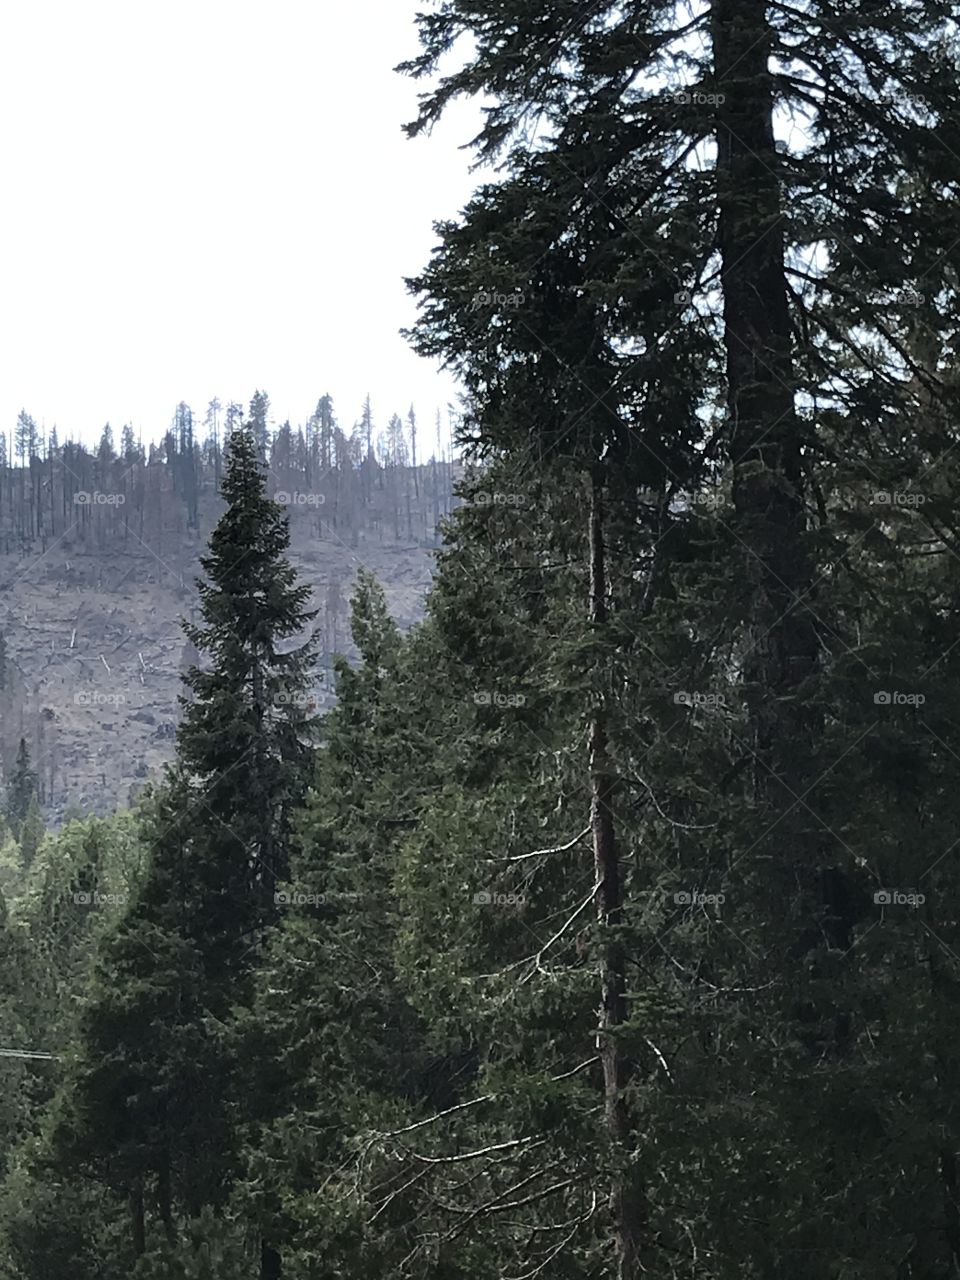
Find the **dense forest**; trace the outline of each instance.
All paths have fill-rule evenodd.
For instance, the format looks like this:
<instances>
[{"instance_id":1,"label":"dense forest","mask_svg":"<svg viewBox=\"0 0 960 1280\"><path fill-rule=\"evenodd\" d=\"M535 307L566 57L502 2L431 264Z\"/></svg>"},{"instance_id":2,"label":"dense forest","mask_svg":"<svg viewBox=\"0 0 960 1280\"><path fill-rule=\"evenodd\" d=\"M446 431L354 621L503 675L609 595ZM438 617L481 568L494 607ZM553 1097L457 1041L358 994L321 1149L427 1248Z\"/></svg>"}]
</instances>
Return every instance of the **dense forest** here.
<instances>
[{"instance_id":1,"label":"dense forest","mask_svg":"<svg viewBox=\"0 0 960 1280\"><path fill-rule=\"evenodd\" d=\"M420 20L421 53L401 69L425 85L411 135L425 133L459 95L483 95L486 111L474 154L499 166L456 220L438 224L438 247L410 288L421 306L410 342L456 371L466 392L456 438L469 463L444 530L423 623L402 633L371 574L360 574L350 612L356 659L336 661L337 705L317 716L307 695L317 654L308 590L288 561L289 529L255 412L225 424L221 515L209 538L173 764L128 810L38 839L29 752L19 752L5 795L16 855L3 865L0 1270L12 1280L641 1280L946 1280L960 1275L960 587L959 450L960 45L948 3L711 0L695 8L570 0L438 0ZM9 536L54 536L37 499ZM190 509L193 450L175 480ZM366 451L344 468L343 484L360 484Z\"/></svg>"}]
</instances>

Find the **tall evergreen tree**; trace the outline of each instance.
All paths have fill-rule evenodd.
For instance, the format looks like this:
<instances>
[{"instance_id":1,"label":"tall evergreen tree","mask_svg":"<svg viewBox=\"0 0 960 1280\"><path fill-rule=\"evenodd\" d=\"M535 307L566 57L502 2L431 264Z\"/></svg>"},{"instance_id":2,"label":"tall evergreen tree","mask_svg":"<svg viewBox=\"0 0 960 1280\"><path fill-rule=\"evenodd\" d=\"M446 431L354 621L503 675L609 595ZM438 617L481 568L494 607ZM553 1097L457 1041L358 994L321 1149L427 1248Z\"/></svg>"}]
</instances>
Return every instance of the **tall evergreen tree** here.
<instances>
[{"instance_id":1,"label":"tall evergreen tree","mask_svg":"<svg viewBox=\"0 0 960 1280\"><path fill-rule=\"evenodd\" d=\"M115 1193L128 1195L132 1250L193 1247L179 1241L182 1224L224 1204L237 1169L243 1080L231 1018L250 999L250 976L264 928L276 916L275 885L287 875L291 812L303 796L311 730L308 697L313 640L302 636L314 615L305 607L310 588L299 584L285 554L289 537L284 511L268 498L252 426L232 433L226 450L223 495L228 504L201 562L208 579L199 583L202 622L184 629L204 661L183 677L192 697L184 699L175 766L161 792L146 810L144 833L151 849L151 867L130 911L104 943L98 978L84 1014L80 1050L63 1099L56 1140L63 1167L93 1171ZM159 1236L150 1230L151 1212L159 1223Z\"/></svg>"},{"instance_id":2,"label":"tall evergreen tree","mask_svg":"<svg viewBox=\"0 0 960 1280\"><path fill-rule=\"evenodd\" d=\"M229 506L211 536L209 553L200 559L208 580L199 582L201 623L184 627L187 636L209 663L189 669L184 678L192 698L182 700L184 715L178 731L178 759L202 789L204 810L219 819L213 841L224 841L222 865L231 864L240 884L247 885L250 908L260 920L271 916L275 883L286 878L289 866L288 838L290 815L302 790L309 760L311 672L318 639L306 634L317 611L308 609L310 587L301 583L285 555L290 540L286 513L266 495L264 475L252 426L229 437L222 493Z\"/></svg>"},{"instance_id":3,"label":"tall evergreen tree","mask_svg":"<svg viewBox=\"0 0 960 1280\"><path fill-rule=\"evenodd\" d=\"M874 1026L862 1011L878 993L871 972L838 981L838 963L875 923L868 892L871 846L852 836L837 788L857 789L854 750L873 729L838 690L853 673L844 655L862 652L862 618L850 615L851 584L888 581L897 555L874 517L872 557L848 559L859 544L847 512L882 475L884 491L916 488L955 448L956 388L940 372L954 350L960 301L941 247L960 231L944 168L960 123L956 46L946 6L886 5L882 23L867 15L744 0L716 0L692 15L612 2L575 14L560 0L492 9L445 0L420 22L425 51L405 69L424 76L467 35L470 54L427 93L411 134L427 128L460 93L492 96L478 146L483 159L505 154L505 178L480 190L414 287L424 303L417 347L454 365L472 393L461 441L482 456L588 484L591 645L584 655L598 924L590 949L600 979L611 1272L625 1280L670 1264L671 1252L709 1252L719 1274L773 1274L813 1248L810 1224L773 1194L772 1169L790 1166L849 1204L873 1178L893 1196L900 1154L873 1144L858 1173L848 1157L844 1107L861 1106L875 1135L884 1129L876 1101L852 1087L851 1054L878 1064ZM652 1133L668 1133L669 1093L698 1072L716 1085L717 1147L687 1147L685 1187L704 1179L706 1218L690 1208L688 1246L679 1241L657 1190L666 1170L646 1158ZM677 912L662 973L648 960L650 924L640 909L659 878L655 852L666 838L693 886L727 871L725 924L763 961L770 988L740 965L708 918ZM699 827L688 798L665 807L684 769L665 744L662 699L679 677L678 707L721 697L731 708L727 722L690 717L723 782L698 847L681 832ZM689 973L687 1018L699 1018L700 975L714 991L755 992L760 1038L785 1087L770 1092L753 1039L732 1016L720 1050L704 1026L707 1061L668 1034L677 973ZM916 1162L936 1184L908 1274L948 1273L954 1193L942 1142L930 1138ZM839 1275L858 1243L839 1213L816 1244L817 1275ZM724 1227L724 1178L737 1177L751 1219L779 1223L780 1231L734 1237ZM838 1110L823 1155L803 1121L827 1079ZM645 812L637 839L648 860L626 857L636 777L659 807ZM737 1130L737 1081L746 1078L761 1101L749 1142ZM935 556L950 550L931 494L928 535ZM942 1074L938 1103L954 1136L956 1104ZM647 1070L642 1023L668 1050ZM952 986L941 978L923 997L941 1010ZM925 673L945 658L931 631ZM859 680L881 680L877 665L865 656ZM779 122L791 114L807 126L787 137ZM889 940L894 967L910 931ZM546 122L535 141L524 130L531 115ZM901 1056L902 1092L914 1075L907 1055ZM903 42L904 58L890 59L890 39ZM711 519L694 510L706 491Z\"/></svg>"}]
</instances>

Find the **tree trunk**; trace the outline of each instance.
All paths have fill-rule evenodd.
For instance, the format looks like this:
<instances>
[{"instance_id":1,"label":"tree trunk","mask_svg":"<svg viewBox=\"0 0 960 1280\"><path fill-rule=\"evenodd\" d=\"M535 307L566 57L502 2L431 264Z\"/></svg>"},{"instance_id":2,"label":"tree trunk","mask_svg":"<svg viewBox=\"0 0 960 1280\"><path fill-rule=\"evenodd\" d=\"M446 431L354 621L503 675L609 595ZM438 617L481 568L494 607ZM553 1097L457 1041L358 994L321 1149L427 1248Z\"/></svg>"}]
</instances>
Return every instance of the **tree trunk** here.
<instances>
[{"instance_id":1,"label":"tree trunk","mask_svg":"<svg viewBox=\"0 0 960 1280\"><path fill-rule=\"evenodd\" d=\"M774 86L769 67L771 36L764 0L715 0L712 15L716 87L719 98L717 175L729 418L728 443L733 466L737 534L745 550L745 573L749 586L745 690L751 710L755 767L753 792L764 826L775 827L778 852L769 897L771 931L779 931L778 913L800 894L801 922L792 939L792 961L821 945L846 951L862 910L846 872L837 866L827 838L810 832L811 809L825 821L815 788L821 717L796 698L798 687L819 667L819 643L810 599L815 580L809 548L803 489L803 424L796 414L792 332L783 246L780 164L773 133ZM833 1011L800 1002L792 1012L802 1022L832 1020L834 1049L842 1053L851 1031L847 1020ZM815 1033L809 1044L818 1055L823 1046Z\"/></svg>"},{"instance_id":2,"label":"tree trunk","mask_svg":"<svg viewBox=\"0 0 960 1280\"><path fill-rule=\"evenodd\" d=\"M282 1274L282 1256L267 1241L261 1239L260 1280L281 1280Z\"/></svg>"},{"instance_id":3,"label":"tree trunk","mask_svg":"<svg viewBox=\"0 0 960 1280\"><path fill-rule=\"evenodd\" d=\"M129 1200L132 1238L134 1253L137 1257L143 1256L145 1252L145 1226L143 1193L142 1186L138 1181L131 1190Z\"/></svg>"},{"instance_id":4,"label":"tree trunk","mask_svg":"<svg viewBox=\"0 0 960 1280\"><path fill-rule=\"evenodd\" d=\"M772 888L771 900L786 903L798 887L805 901L800 950L807 950L832 927L836 946L849 931L849 898L819 839L809 837L809 808L816 808L816 797L797 803L808 790L818 734L815 717L798 704L794 693L818 665L818 640L809 602L814 577L807 545L803 490L802 427L795 409L792 332L784 260L779 159L773 136L773 83L768 64L771 38L764 0L715 0L712 17L716 83L719 98L717 173L729 422L728 443L733 466L737 534L745 550L744 572L749 591L744 672L753 733L755 803L777 823L777 846L791 852L791 863L778 857L779 883Z\"/></svg>"},{"instance_id":5,"label":"tree trunk","mask_svg":"<svg viewBox=\"0 0 960 1280\"><path fill-rule=\"evenodd\" d=\"M791 328L784 261L779 163L773 136L773 85L768 65L771 37L764 0L716 0L713 11L713 35L717 89L723 100L718 109L718 148L717 171L731 452L734 469L734 496L740 535L748 550L748 570L752 570L752 651L747 677L761 686L765 706L756 717L758 753L762 759L772 751L782 725L782 708L776 700L796 688L817 663L817 640L806 600L813 579L804 543L805 519L802 489L801 433L794 402Z\"/></svg>"},{"instance_id":6,"label":"tree trunk","mask_svg":"<svg viewBox=\"0 0 960 1280\"><path fill-rule=\"evenodd\" d=\"M160 1217L168 1240L172 1240L174 1235L172 1209L172 1197L170 1159L169 1149L164 1148L161 1157L158 1173L157 1189Z\"/></svg>"},{"instance_id":7,"label":"tree trunk","mask_svg":"<svg viewBox=\"0 0 960 1280\"><path fill-rule=\"evenodd\" d=\"M629 1080L629 1068L615 1034L627 1019L625 957L614 932L622 921L622 887L612 802L616 787L609 760L604 706L602 698L593 713L589 733L592 832L600 943L600 1028L598 1044L603 1076L605 1122L614 1160L613 1181L610 1190L610 1206L614 1229L618 1280L633 1280L641 1275L641 1244L645 1223L644 1199L637 1175L628 1167L635 1143L634 1125L623 1092ZM590 476L589 550L590 564L590 619L595 628L604 626L607 619L607 595L601 473Z\"/></svg>"}]
</instances>

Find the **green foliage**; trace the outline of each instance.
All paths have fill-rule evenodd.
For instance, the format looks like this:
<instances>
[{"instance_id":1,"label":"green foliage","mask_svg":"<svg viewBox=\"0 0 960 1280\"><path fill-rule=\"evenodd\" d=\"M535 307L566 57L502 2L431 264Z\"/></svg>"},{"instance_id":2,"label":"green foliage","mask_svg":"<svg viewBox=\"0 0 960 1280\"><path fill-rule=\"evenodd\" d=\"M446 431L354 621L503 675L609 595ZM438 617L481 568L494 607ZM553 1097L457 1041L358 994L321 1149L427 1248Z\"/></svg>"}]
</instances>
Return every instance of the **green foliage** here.
<instances>
[{"instance_id":1,"label":"green foliage","mask_svg":"<svg viewBox=\"0 0 960 1280\"><path fill-rule=\"evenodd\" d=\"M40 810L36 790L30 797L29 805L20 828L20 836L19 841L22 861L25 870L29 871L40 847L44 834L44 826Z\"/></svg>"},{"instance_id":2,"label":"green foliage","mask_svg":"<svg viewBox=\"0 0 960 1280\"><path fill-rule=\"evenodd\" d=\"M239 938L272 914L275 885L286 876L289 815L305 783L309 758L310 724L310 672L316 649L316 638L302 636L315 614L306 608L310 587L296 582L296 573L285 557L290 535L282 509L266 496L264 478L252 433L238 430L229 438L222 492L229 505L211 538L209 554L200 559L208 579L198 583L202 624L184 628L189 641L209 660L206 667L191 666L183 678L192 697L181 699L183 714L177 737L178 758L194 789L196 805L219 822L207 836L218 845L206 858L215 882L209 886L207 946L214 947L217 934ZM215 923L213 894L223 900L224 919Z\"/></svg>"},{"instance_id":3,"label":"green foliage","mask_svg":"<svg viewBox=\"0 0 960 1280\"><path fill-rule=\"evenodd\" d=\"M31 766L29 751L25 739L21 737L13 770L7 788L5 811L7 820L14 831L19 833L20 827L27 815L30 808L31 800L35 797L37 789L37 777Z\"/></svg>"},{"instance_id":4,"label":"green foliage","mask_svg":"<svg viewBox=\"0 0 960 1280\"><path fill-rule=\"evenodd\" d=\"M134 1241L143 1216L143 1267L170 1267L170 1274L207 1275L225 1263L187 1246L191 1220L226 1205L239 1158L245 1098L234 1014L248 997L258 934L277 911L272 888L287 863L290 813L302 794L310 739L307 698L311 643L289 648L313 616L304 607L307 595L284 556L289 537L283 513L267 496L251 433L239 429L229 439L223 489L229 504L202 562L209 579L200 584L202 624L186 629L205 665L189 669L176 764L157 791L144 797L135 821L138 847L146 853L146 864L124 892L109 899L120 906L97 937L95 958L82 1001L75 1039L50 1116L47 1158L62 1176L93 1181L117 1198L135 1194L129 1231ZM74 901L99 903L100 851L93 828L83 839L84 865L74 858ZM40 910L57 918L65 872L48 861L35 875ZM157 1234L178 1244L158 1254L151 1242Z\"/></svg>"},{"instance_id":5,"label":"green foliage","mask_svg":"<svg viewBox=\"0 0 960 1280\"><path fill-rule=\"evenodd\" d=\"M133 1256L125 1236L121 1207L94 1184L63 1178L31 1147L20 1155L16 1166L5 1179L0 1196L0 1265L10 1280L52 1280L54 1276L69 1275L80 1280L119 1280L130 1273Z\"/></svg>"},{"instance_id":6,"label":"green foliage","mask_svg":"<svg viewBox=\"0 0 960 1280\"><path fill-rule=\"evenodd\" d=\"M174 1243L155 1243L137 1262L129 1274L137 1280L235 1280L255 1274L255 1251L245 1237L242 1226L218 1217L209 1209L205 1209L196 1217L183 1224L181 1238Z\"/></svg>"},{"instance_id":7,"label":"green foliage","mask_svg":"<svg viewBox=\"0 0 960 1280\"><path fill-rule=\"evenodd\" d=\"M442 0L419 19L424 52L406 68L419 77L444 67L410 132L425 130L460 93L486 95L479 154L504 164L452 223L413 288L423 304L413 343L459 372L467 392L460 437L471 463L446 532L424 623L402 636L373 577L359 574L350 620L359 661L336 660L337 702L312 742L307 593L286 562L287 530L260 472L270 403L259 391L226 453L226 512L211 540L175 767L135 820L73 827L39 846L0 935L12 987L0 1010L15 1037L53 1031L64 1051L53 1081L16 1060L0 1125L6 1152L0 1239L11 1276L34 1280L76 1252L76 1274L192 1278L287 1280L689 1279L948 1280L960 1260L960 1010L956 750L960 664L956 446L958 286L948 246L960 237L951 163L960 130L956 45L944 5L835 9L717 0L691 17L640 4ZM373 415L369 400L348 443L321 401L305 449L317 467L333 452L358 493L370 494ZM80 897L110 882L129 885L123 909L79 917ZM8 800L19 830L30 825L26 744ZM105 1222L101 1247L76 1228L92 1204ZM776 139L790 114L805 121L802 141ZM387 447L398 463L405 442L394 418ZM67 1209L51 1224L53 1189Z\"/></svg>"}]
</instances>

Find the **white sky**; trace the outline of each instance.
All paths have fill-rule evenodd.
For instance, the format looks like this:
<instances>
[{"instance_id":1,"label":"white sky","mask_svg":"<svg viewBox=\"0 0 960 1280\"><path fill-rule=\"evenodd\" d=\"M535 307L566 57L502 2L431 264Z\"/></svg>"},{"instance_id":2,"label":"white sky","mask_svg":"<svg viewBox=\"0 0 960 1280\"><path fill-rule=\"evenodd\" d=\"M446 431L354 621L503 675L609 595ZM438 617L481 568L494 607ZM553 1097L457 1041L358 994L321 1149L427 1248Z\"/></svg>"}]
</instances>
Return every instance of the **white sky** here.
<instances>
[{"instance_id":1,"label":"white sky","mask_svg":"<svg viewBox=\"0 0 960 1280\"><path fill-rule=\"evenodd\" d=\"M396 331L416 314L401 278L424 265L434 242L431 221L457 213L479 178L468 174L469 154L457 149L478 130L479 108L464 103L430 137L408 142L400 128L413 115L418 86L390 69L417 49L411 0L7 0L0 5L0 163L4 192L0 215L0 427L9 433L22 406L48 427L89 440L110 420L116 436L126 420L154 439L165 429L180 398L202 419L209 398L247 402L257 386L269 391L275 422L304 420L324 391L332 393L341 424L349 430L369 389L378 425L413 402L429 440L435 410L455 397L453 381L413 354Z\"/></svg>"}]
</instances>

